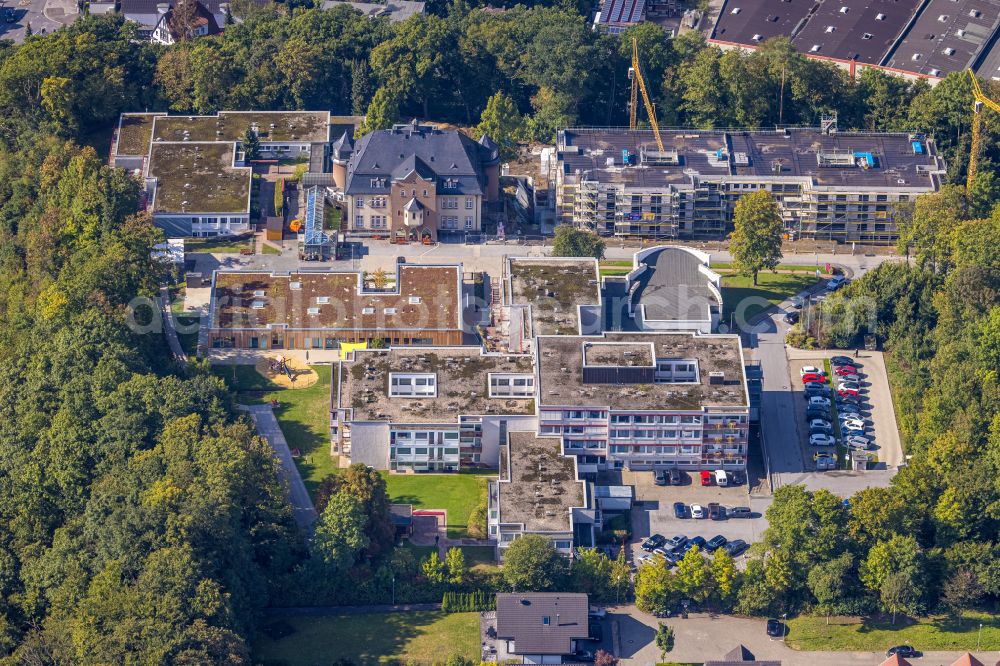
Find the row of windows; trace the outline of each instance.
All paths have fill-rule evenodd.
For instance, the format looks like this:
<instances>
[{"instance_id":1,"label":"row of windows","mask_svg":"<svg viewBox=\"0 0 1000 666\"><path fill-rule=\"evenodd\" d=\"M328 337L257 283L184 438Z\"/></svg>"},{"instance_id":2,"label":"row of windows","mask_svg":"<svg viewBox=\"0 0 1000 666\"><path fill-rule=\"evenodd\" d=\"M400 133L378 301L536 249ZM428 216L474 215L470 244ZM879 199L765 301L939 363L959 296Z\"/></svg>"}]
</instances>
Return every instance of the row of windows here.
<instances>
[{"instance_id":1,"label":"row of windows","mask_svg":"<svg viewBox=\"0 0 1000 666\"><path fill-rule=\"evenodd\" d=\"M390 387L389 391L390 397L432 397L436 396L436 376L432 374L402 374L390 373Z\"/></svg>"},{"instance_id":2,"label":"row of windows","mask_svg":"<svg viewBox=\"0 0 1000 666\"><path fill-rule=\"evenodd\" d=\"M459 208L458 198L450 197L440 199L440 207L443 209L455 209ZM377 208L386 206L387 201L385 196L378 196L367 199L367 206ZM470 210L474 209L476 200L472 197L466 197L464 205L465 209ZM366 204L366 199L362 196L355 196L355 208L364 208ZM407 190L400 190L400 196L405 198L407 195ZM428 196L428 190L424 189L422 195L424 197ZM418 196L418 190L412 190L412 196Z\"/></svg>"},{"instance_id":3,"label":"row of windows","mask_svg":"<svg viewBox=\"0 0 1000 666\"><path fill-rule=\"evenodd\" d=\"M534 377L531 375L506 375L490 374L490 386L489 393L491 398L514 397L534 397Z\"/></svg>"},{"instance_id":4,"label":"row of windows","mask_svg":"<svg viewBox=\"0 0 1000 666\"><path fill-rule=\"evenodd\" d=\"M459 217L457 216L447 216L443 215L439 217L440 223L440 227L443 229L458 229ZM474 228L474 217L470 216L466 216L464 222L464 228L470 230Z\"/></svg>"},{"instance_id":5,"label":"row of windows","mask_svg":"<svg viewBox=\"0 0 1000 666\"><path fill-rule=\"evenodd\" d=\"M687 439L701 439L701 431L690 431L639 429L634 430L612 429L609 436L614 439L676 439L680 437Z\"/></svg>"},{"instance_id":6,"label":"row of windows","mask_svg":"<svg viewBox=\"0 0 1000 666\"><path fill-rule=\"evenodd\" d=\"M643 424L702 424L702 417L695 415L685 415L681 416L671 415L643 415L613 414L611 418L611 423L616 424L624 424L628 423Z\"/></svg>"},{"instance_id":7,"label":"row of windows","mask_svg":"<svg viewBox=\"0 0 1000 666\"><path fill-rule=\"evenodd\" d=\"M700 454L700 447L696 446L645 446L647 445L633 446L613 445L610 449L611 454L652 454L665 456L688 455Z\"/></svg>"},{"instance_id":8,"label":"row of windows","mask_svg":"<svg viewBox=\"0 0 1000 666\"><path fill-rule=\"evenodd\" d=\"M394 450L397 455L429 455L429 447L396 447ZM449 448L447 447L443 449L444 455L459 455L459 448Z\"/></svg>"}]
</instances>

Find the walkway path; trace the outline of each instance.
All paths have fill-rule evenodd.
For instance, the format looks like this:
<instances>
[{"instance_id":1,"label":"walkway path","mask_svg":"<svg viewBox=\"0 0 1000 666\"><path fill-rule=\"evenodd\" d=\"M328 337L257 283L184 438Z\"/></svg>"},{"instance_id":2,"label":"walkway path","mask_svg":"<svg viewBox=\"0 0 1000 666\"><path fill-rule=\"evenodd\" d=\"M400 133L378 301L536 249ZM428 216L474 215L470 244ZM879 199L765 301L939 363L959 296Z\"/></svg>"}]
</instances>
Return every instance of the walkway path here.
<instances>
[{"instance_id":1,"label":"walkway path","mask_svg":"<svg viewBox=\"0 0 1000 666\"><path fill-rule=\"evenodd\" d=\"M159 302L164 334L171 352L175 359L183 363L187 363L187 357L179 341L175 328L170 306L169 288L165 285L161 285Z\"/></svg>"},{"instance_id":2,"label":"walkway path","mask_svg":"<svg viewBox=\"0 0 1000 666\"><path fill-rule=\"evenodd\" d=\"M673 618L659 619L639 611L633 605L607 609L609 619L619 623L620 645L615 647L623 665L651 665L662 661L654 640L657 623L661 622L670 626L675 631L675 648L667 657L667 661L701 663L710 659L721 659L724 654L741 644L747 647L758 660L780 660L782 666L876 666L885 660L884 653L860 652L807 652L794 650L780 640L773 640L767 636L764 619L692 614L686 619ZM920 666L948 666L961 656L964 652L926 652L923 657L912 661ZM975 654L985 664L997 663L997 653L979 652Z\"/></svg>"},{"instance_id":3,"label":"walkway path","mask_svg":"<svg viewBox=\"0 0 1000 666\"><path fill-rule=\"evenodd\" d=\"M303 530L309 532L318 516L293 459L288 445L270 406L266 405L252 405L241 407L249 412L255 423L259 434L269 442L281 464L281 474L287 488L295 520Z\"/></svg>"}]
</instances>

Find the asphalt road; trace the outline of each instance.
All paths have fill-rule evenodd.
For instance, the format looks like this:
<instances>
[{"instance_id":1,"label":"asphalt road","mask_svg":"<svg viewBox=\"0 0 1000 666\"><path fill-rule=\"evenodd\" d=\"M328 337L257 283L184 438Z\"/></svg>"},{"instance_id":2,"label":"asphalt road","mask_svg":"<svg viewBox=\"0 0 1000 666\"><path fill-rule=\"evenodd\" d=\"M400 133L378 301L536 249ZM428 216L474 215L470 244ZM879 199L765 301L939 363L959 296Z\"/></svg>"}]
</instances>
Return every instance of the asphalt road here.
<instances>
[{"instance_id":1,"label":"asphalt road","mask_svg":"<svg viewBox=\"0 0 1000 666\"><path fill-rule=\"evenodd\" d=\"M34 34L40 34L53 31L75 19L78 15L67 13L75 10L75 2L68 4L51 0L3 0L2 4L3 8L11 7L15 9L16 19L14 23L8 23L0 17L0 39L9 39L17 43L22 42L25 38L25 33L29 22Z\"/></svg>"},{"instance_id":2,"label":"asphalt road","mask_svg":"<svg viewBox=\"0 0 1000 666\"><path fill-rule=\"evenodd\" d=\"M285 483L293 510L293 516L299 526L305 531L310 530L317 517L317 513L292 457L289 447L270 406L266 405L252 405L247 407L256 425L259 434L269 442L281 464L281 475Z\"/></svg>"}]
</instances>

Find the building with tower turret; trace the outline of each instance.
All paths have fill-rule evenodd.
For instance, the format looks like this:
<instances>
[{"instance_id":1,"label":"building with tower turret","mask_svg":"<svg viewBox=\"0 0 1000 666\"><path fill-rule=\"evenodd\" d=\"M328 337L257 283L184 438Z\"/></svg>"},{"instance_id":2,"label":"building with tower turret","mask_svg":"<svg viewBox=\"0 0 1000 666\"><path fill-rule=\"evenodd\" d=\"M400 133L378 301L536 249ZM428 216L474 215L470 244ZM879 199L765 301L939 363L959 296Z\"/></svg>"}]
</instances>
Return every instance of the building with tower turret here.
<instances>
[{"instance_id":1,"label":"building with tower turret","mask_svg":"<svg viewBox=\"0 0 1000 666\"><path fill-rule=\"evenodd\" d=\"M416 240L427 238L436 241L441 236L481 232L484 207L499 200L499 147L489 136L483 135L478 142L457 131L441 129L415 121L365 135L355 143L346 132L331 145L332 174L335 186L344 193L346 231L354 235L372 236L377 235Z\"/></svg>"}]
</instances>

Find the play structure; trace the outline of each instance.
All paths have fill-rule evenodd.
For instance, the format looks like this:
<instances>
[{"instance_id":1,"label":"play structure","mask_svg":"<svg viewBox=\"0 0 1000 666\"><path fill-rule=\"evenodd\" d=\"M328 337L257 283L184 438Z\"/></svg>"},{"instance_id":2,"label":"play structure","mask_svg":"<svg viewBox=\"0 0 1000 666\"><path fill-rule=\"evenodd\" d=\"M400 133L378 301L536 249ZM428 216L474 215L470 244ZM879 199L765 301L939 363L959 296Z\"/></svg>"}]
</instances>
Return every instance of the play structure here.
<instances>
[{"instance_id":1,"label":"play structure","mask_svg":"<svg viewBox=\"0 0 1000 666\"><path fill-rule=\"evenodd\" d=\"M270 382L283 388L296 389L306 388L315 384L318 380L317 373L304 363L292 357L277 356L258 360L254 367L258 373L267 378Z\"/></svg>"}]
</instances>

